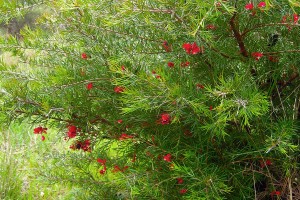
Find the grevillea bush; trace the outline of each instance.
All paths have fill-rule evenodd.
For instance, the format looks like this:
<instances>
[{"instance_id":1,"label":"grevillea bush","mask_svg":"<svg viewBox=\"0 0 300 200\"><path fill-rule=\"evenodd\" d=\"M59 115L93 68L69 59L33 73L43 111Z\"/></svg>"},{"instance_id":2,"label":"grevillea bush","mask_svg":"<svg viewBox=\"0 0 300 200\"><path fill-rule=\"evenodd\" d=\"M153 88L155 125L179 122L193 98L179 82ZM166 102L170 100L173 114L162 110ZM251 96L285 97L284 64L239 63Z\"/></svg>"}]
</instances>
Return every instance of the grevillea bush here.
<instances>
[{"instance_id":1,"label":"grevillea bush","mask_svg":"<svg viewBox=\"0 0 300 200\"><path fill-rule=\"evenodd\" d=\"M47 140L47 131L55 127L65 139L69 154L57 155L57 162L43 170L45 180L64 182L82 187L82 193L76 199L291 199L300 199L299 166L299 87L299 67L300 39L299 22L300 4L296 1L272 0L264 1L204 1L137 0L129 1L58 0L34 4L17 2L2 3L3 22L9 22L15 8L22 14L37 5L45 10L37 19L35 28L23 27L18 38L7 35L1 37L2 62L1 67L1 124L5 125L26 119L34 125L32 134L41 135L41 143ZM6 62L8 57L16 62ZM58 173L54 167L60 168Z\"/></svg>"}]
</instances>

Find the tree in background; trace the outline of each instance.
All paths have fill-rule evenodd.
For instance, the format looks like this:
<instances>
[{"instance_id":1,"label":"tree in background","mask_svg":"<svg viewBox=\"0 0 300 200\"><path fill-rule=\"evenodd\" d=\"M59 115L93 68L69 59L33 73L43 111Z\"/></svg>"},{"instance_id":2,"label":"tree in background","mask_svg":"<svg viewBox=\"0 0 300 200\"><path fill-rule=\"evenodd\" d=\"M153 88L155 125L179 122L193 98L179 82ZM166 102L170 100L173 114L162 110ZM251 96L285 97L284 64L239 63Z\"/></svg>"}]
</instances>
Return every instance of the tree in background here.
<instances>
[{"instance_id":1,"label":"tree in background","mask_svg":"<svg viewBox=\"0 0 300 200\"><path fill-rule=\"evenodd\" d=\"M299 199L299 113L299 42L299 4L295 1L198 1L91 1L58 1L41 4L48 9L36 20L40 25L34 29L24 28L21 32L22 40L12 37L1 37L1 50L19 62L3 62L1 66L1 123L6 124L27 119L38 126L32 132L42 135L42 140L47 140L46 131L52 127L59 128L66 140L71 142L70 151L75 151L68 157L64 157L64 173L58 174L54 171L46 173L47 178L62 176L67 181L86 187L86 195L93 199L278 199ZM2 7L5 11L25 5L3 3ZM3 20L10 16L4 15Z\"/></svg>"}]
</instances>

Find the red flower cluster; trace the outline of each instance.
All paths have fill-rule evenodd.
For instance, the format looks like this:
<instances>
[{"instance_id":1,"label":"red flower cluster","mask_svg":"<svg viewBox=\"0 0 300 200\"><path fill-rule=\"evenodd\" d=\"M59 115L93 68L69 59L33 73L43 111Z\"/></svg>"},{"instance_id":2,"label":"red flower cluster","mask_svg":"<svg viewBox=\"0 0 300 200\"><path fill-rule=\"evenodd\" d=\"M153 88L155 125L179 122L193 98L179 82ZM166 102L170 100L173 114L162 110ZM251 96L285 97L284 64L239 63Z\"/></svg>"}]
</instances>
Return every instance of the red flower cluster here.
<instances>
[{"instance_id":1,"label":"red flower cluster","mask_svg":"<svg viewBox=\"0 0 300 200\"><path fill-rule=\"evenodd\" d=\"M187 191L187 189L182 189L178 192L181 194L185 194Z\"/></svg>"},{"instance_id":2,"label":"red flower cluster","mask_svg":"<svg viewBox=\"0 0 300 200\"><path fill-rule=\"evenodd\" d=\"M117 120L118 125L119 124L122 124L124 122L122 121L124 120L121 119Z\"/></svg>"},{"instance_id":3,"label":"red flower cluster","mask_svg":"<svg viewBox=\"0 0 300 200\"><path fill-rule=\"evenodd\" d=\"M99 163L102 165L105 165L106 163L106 159L102 159L98 158L97 161Z\"/></svg>"},{"instance_id":4,"label":"red flower cluster","mask_svg":"<svg viewBox=\"0 0 300 200\"><path fill-rule=\"evenodd\" d=\"M293 14L293 19L290 18L289 21L290 23L294 22L292 23L297 24L299 20L299 15L296 13ZM287 20L289 19L287 18L291 16L288 15L284 15L282 18L281 23L288 23ZM290 32L292 30L292 26L291 26L287 24L286 26Z\"/></svg>"},{"instance_id":5,"label":"red flower cluster","mask_svg":"<svg viewBox=\"0 0 300 200\"><path fill-rule=\"evenodd\" d=\"M202 84L198 83L196 85L196 89L204 89L204 86Z\"/></svg>"},{"instance_id":6,"label":"red flower cluster","mask_svg":"<svg viewBox=\"0 0 300 200\"><path fill-rule=\"evenodd\" d=\"M115 93L120 93L124 92L125 88L120 86L116 86L114 89Z\"/></svg>"},{"instance_id":7,"label":"red flower cluster","mask_svg":"<svg viewBox=\"0 0 300 200\"><path fill-rule=\"evenodd\" d=\"M91 150L90 145L90 143L91 145L90 140L84 140L86 141L81 142L83 141L77 141L69 147L71 148L69 149L78 150L83 149L81 150L90 152Z\"/></svg>"},{"instance_id":8,"label":"red flower cluster","mask_svg":"<svg viewBox=\"0 0 300 200\"><path fill-rule=\"evenodd\" d=\"M169 114L168 113L164 113L162 114L161 115L161 119L160 117L159 123L163 125L170 124L171 120L171 118Z\"/></svg>"},{"instance_id":9,"label":"red flower cluster","mask_svg":"<svg viewBox=\"0 0 300 200\"><path fill-rule=\"evenodd\" d=\"M177 184L183 184L184 182L183 178L179 177L178 179L177 177Z\"/></svg>"},{"instance_id":10,"label":"red flower cluster","mask_svg":"<svg viewBox=\"0 0 300 200\"><path fill-rule=\"evenodd\" d=\"M121 70L124 71L126 70L125 66L121 66Z\"/></svg>"},{"instance_id":11,"label":"red flower cluster","mask_svg":"<svg viewBox=\"0 0 300 200\"><path fill-rule=\"evenodd\" d=\"M262 2L258 3L257 7L259 8L263 8L266 7L266 3L265 2Z\"/></svg>"},{"instance_id":12,"label":"red flower cluster","mask_svg":"<svg viewBox=\"0 0 300 200\"><path fill-rule=\"evenodd\" d=\"M41 134L45 133L46 135L47 131L47 128L44 128L40 126L34 129L34 134Z\"/></svg>"},{"instance_id":13,"label":"red flower cluster","mask_svg":"<svg viewBox=\"0 0 300 200\"><path fill-rule=\"evenodd\" d=\"M251 3L249 3L245 5L245 9L248 10L253 10L254 9L254 5Z\"/></svg>"},{"instance_id":14,"label":"red flower cluster","mask_svg":"<svg viewBox=\"0 0 300 200\"><path fill-rule=\"evenodd\" d=\"M127 135L126 133L122 133L120 137L119 136L119 140L122 140L131 139L135 136L131 135Z\"/></svg>"},{"instance_id":15,"label":"red flower cluster","mask_svg":"<svg viewBox=\"0 0 300 200\"><path fill-rule=\"evenodd\" d=\"M271 160L267 159L268 160L263 161L265 160L260 160L260 167L263 168L267 166L273 165L272 164Z\"/></svg>"},{"instance_id":16,"label":"red flower cluster","mask_svg":"<svg viewBox=\"0 0 300 200\"><path fill-rule=\"evenodd\" d=\"M172 62L168 62L168 67L172 68L173 66L174 68L174 63Z\"/></svg>"},{"instance_id":17,"label":"red flower cluster","mask_svg":"<svg viewBox=\"0 0 300 200\"><path fill-rule=\"evenodd\" d=\"M299 19L299 15L296 13L294 13L293 16L293 23L296 23L294 24L298 23ZM284 15L282 18L281 23L286 23L287 21L287 17L288 19L289 15Z\"/></svg>"},{"instance_id":18,"label":"red flower cluster","mask_svg":"<svg viewBox=\"0 0 300 200\"><path fill-rule=\"evenodd\" d=\"M204 52L204 48L202 45L201 49L196 43L195 41L193 44L188 43L184 43L182 47L184 48L187 54L191 54L194 55L199 53L203 53Z\"/></svg>"},{"instance_id":19,"label":"red flower cluster","mask_svg":"<svg viewBox=\"0 0 300 200\"><path fill-rule=\"evenodd\" d=\"M245 5L245 9L248 10L253 10L254 8L254 7L253 3L249 3ZM265 8L266 7L266 3L265 2L261 2L259 3L258 3L257 7L261 9L261 8Z\"/></svg>"},{"instance_id":20,"label":"red flower cluster","mask_svg":"<svg viewBox=\"0 0 300 200\"><path fill-rule=\"evenodd\" d=\"M172 155L170 154L166 154L163 158L163 160L167 162L171 162Z\"/></svg>"},{"instance_id":21,"label":"red flower cluster","mask_svg":"<svg viewBox=\"0 0 300 200\"><path fill-rule=\"evenodd\" d=\"M274 190L276 191L272 191L270 194L273 199L274 194L276 196L280 196L282 194L280 193L282 192L278 191Z\"/></svg>"},{"instance_id":22,"label":"red flower cluster","mask_svg":"<svg viewBox=\"0 0 300 200\"><path fill-rule=\"evenodd\" d=\"M215 30L216 28L217 27L212 24L208 24L206 27L207 30Z\"/></svg>"},{"instance_id":23,"label":"red flower cluster","mask_svg":"<svg viewBox=\"0 0 300 200\"><path fill-rule=\"evenodd\" d=\"M87 90L91 90L93 87L93 83L88 83L86 86Z\"/></svg>"},{"instance_id":24,"label":"red flower cluster","mask_svg":"<svg viewBox=\"0 0 300 200\"><path fill-rule=\"evenodd\" d=\"M186 61L187 62L182 62L181 65L181 67L188 67L190 64L190 62Z\"/></svg>"},{"instance_id":25,"label":"red flower cluster","mask_svg":"<svg viewBox=\"0 0 300 200\"><path fill-rule=\"evenodd\" d=\"M129 166L125 166L121 169L118 165L115 165L113 170L111 171L114 173L119 172L123 172L129 168Z\"/></svg>"},{"instance_id":26,"label":"red flower cluster","mask_svg":"<svg viewBox=\"0 0 300 200\"><path fill-rule=\"evenodd\" d=\"M82 59L86 60L88 57L86 53L82 53L81 56Z\"/></svg>"},{"instance_id":27,"label":"red flower cluster","mask_svg":"<svg viewBox=\"0 0 300 200\"><path fill-rule=\"evenodd\" d=\"M107 160L103 159L98 158L97 161L99 163L103 166L103 169L102 169L98 172L103 175L104 174L105 174L107 168L106 167L106 161Z\"/></svg>"},{"instance_id":28,"label":"red flower cluster","mask_svg":"<svg viewBox=\"0 0 300 200\"><path fill-rule=\"evenodd\" d=\"M259 52L254 52L251 54L254 59L255 57L255 60L258 60L262 58L263 57L263 53Z\"/></svg>"},{"instance_id":29,"label":"red flower cluster","mask_svg":"<svg viewBox=\"0 0 300 200\"><path fill-rule=\"evenodd\" d=\"M293 20L295 24L297 24L299 20L299 16L296 12L294 15L293 13Z\"/></svg>"},{"instance_id":30,"label":"red flower cluster","mask_svg":"<svg viewBox=\"0 0 300 200\"><path fill-rule=\"evenodd\" d=\"M44 128L40 126L36 128L34 128L34 134L47 134L47 128ZM42 142L43 141L46 139L44 135L42 135L41 138Z\"/></svg>"},{"instance_id":31,"label":"red flower cluster","mask_svg":"<svg viewBox=\"0 0 300 200\"><path fill-rule=\"evenodd\" d=\"M69 138L73 138L76 137L77 133L77 127L72 125L68 127L68 130L67 134Z\"/></svg>"}]
</instances>

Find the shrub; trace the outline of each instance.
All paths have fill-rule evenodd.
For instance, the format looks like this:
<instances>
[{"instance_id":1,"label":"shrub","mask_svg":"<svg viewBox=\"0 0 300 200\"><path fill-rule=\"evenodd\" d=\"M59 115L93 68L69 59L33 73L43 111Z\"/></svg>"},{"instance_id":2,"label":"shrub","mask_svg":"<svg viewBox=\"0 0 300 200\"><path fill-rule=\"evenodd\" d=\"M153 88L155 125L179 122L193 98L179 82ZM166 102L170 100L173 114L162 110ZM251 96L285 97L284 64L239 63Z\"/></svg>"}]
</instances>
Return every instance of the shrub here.
<instances>
[{"instance_id":1,"label":"shrub","mask_svg":"<svg viewBox=\"0 0 300 200\"><path fill-rule=\"evenodd\" d=\"M71 141L70 151L74 151L62 164L65 170L60 176L83 187L90 198L144 199L226 199L297 198L296 188L300 185L292 183L298 175L299 147L299 65L298 61L299 45L298 3L282 1L253 2L241 1L108 1L98 2L87 0L83 1L55 1L38 20L40 26L32 30L28 28L21 30L22 40L11 37L1 37L2 50L13 53L19 64L10 65L3 63L1 69L3 123L28 118L41 125L39 129L55 127L59 128L66 139ZM58 176L54 171L50 176Z\"/></svg>"}]
</instances>

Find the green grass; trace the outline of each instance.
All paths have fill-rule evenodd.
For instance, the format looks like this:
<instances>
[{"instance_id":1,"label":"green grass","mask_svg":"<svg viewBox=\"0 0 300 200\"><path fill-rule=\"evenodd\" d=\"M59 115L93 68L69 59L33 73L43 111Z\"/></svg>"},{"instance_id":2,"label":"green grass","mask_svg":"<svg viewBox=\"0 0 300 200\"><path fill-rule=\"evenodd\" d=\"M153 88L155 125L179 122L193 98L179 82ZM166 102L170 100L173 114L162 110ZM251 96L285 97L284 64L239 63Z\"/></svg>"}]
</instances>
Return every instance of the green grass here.
<instances>
[{"instance_id":1,"label":"green grass","mask_svg":"<svg viewBox=\"0 0 300 200\"><path fill-rule=\"evenodd\" d=\"M73 185L64 184L60 181L50 182L45 175L49 169L56 170L60 170L59 168L53 165L53 159L55 154L61 154L67 151L68 147L65 141L54 131L48 131L45 141L41 141L41 136L33 134L33 128L24 123L19 125L14 124L5 131L1 132L0 143L0 199L9 200L20 200L24 199L28 200L32 199L36 200L43 199L74 199L74 194L78 189L71 186Z\"/></svg>"}]
</instances>

